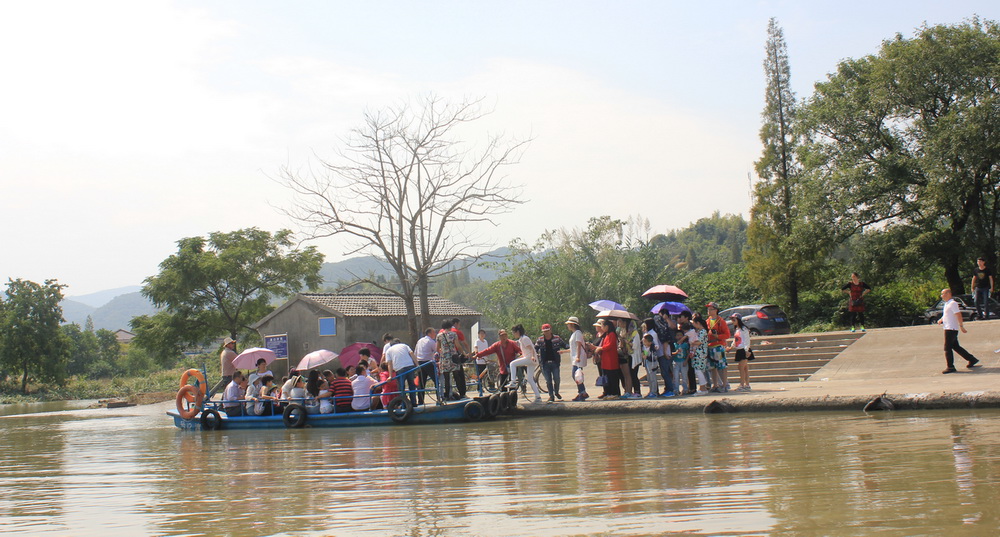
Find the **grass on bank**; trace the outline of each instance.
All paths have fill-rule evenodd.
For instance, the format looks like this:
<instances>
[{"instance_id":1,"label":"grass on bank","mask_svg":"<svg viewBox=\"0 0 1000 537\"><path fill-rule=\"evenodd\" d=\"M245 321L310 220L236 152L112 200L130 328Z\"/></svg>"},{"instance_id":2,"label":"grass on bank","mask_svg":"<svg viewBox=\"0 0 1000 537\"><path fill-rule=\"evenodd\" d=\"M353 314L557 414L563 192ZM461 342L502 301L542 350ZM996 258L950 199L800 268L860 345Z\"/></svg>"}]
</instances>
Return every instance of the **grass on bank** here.
<instances>
[{"instance_id":1,"label":"grass on bank","mask_svg":"<svg viewBox=\"0 0 1000 537\"><path fill-rule=\"evenodd\" d=\"M177 392L180 376L187 368L182 367L177 369L164 370L136 376L96 379L90 379L80 376L70 377L64 386L37 384L29 382L27 395L21 393L19 378L10 378L0 382L0 404L69 400L124 398L141 393L164 392Z\"/></svg>"}]
</instances>

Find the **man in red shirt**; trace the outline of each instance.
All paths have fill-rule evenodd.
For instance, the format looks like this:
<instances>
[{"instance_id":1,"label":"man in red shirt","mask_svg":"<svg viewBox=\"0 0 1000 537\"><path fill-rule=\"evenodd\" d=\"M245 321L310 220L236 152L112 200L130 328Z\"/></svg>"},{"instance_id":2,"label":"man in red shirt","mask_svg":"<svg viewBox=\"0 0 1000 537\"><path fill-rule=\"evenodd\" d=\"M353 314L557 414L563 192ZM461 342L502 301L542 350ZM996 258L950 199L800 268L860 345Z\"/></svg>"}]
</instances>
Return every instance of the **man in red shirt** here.
<instances>
[{"instance_id":1,"label":"man in red shirt","mask_svg":"<svg viewBox=\"0 0 1000 537\"><path fill-rule=\"evenodd\" d=\"M706 306L708 314L706 321L708 332L708 344L710 369L714 384L712 391L729 392L729 385L726 372L727 364L725 354L725 345L730 336L730 331L727 322L719 316L719 306L714 302L709 302Z\"/></svg>"},{"instance_id":2,"label":"man in red shirt","mask_svg":"<svg viewBox=\"0 0 1000 537\"><path fill-rule=\"evenodd\" d=\"M486 356L492 354L496 354L498 358L500 377L499 386L506 385L509 379L508 364L521 355L521 350L519 345L509 339L506 330L502 329L498 333L498 341L488 347L484 350L479 352L473 352L473 357L480 356Z\"/></svg>"},{"instance_id":3,"label":"man in red shirt","mask_svg":"<svg viewBox=\"0 0 1000 537\"><path fill-rule=\"evenodd\" d=\"M347 377L347 373L345 368L338 368L336 371L336 377L330 385L329 388L334 399L336 412L349 412L353 411L352 404L354 393L352 382Z\"/></svg>"},{"instance_id":4,"label":"man in red shirt","mask_svg":"<svg viewBox=\"0 0 1000 537\"><path fill-rule=\"evenodd\" d=\"M467 357L471 350L467 344L465 335L461 330L461 320L457 317L452 320L452 326L451 331L456 333L457 337L456 346L459 352Z\"/></svg>"}]
</instances>

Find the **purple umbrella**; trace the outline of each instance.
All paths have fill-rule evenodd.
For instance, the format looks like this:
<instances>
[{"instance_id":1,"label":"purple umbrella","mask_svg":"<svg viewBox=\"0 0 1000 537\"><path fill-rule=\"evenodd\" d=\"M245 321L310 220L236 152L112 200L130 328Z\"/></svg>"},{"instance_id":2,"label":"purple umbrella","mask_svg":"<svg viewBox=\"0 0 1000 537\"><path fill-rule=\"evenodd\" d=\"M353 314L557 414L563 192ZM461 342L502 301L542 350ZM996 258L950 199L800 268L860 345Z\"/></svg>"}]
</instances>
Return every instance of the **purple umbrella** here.
<instances>
[{"instance_id":1,"label":"purple umbrella","mask_svg":"<svg viewBox=\"0 0 1000 537\"><path fill-rule=\"evenodd\" d=\"M660 313L661 309L666 309L669 314L673 315L677 315L685 311L690 312L691 310L684 304L677 302L660 302L651 309L651 313Z\"/></svg>"},{"instance_id":2,"label":"purple umbrella","mask_svg":"<svg viewBox=\"0 0 1000 537\"><path fill-rule=\"evenodd\" d=\"M626 307L616 302L609 300L597 300L597 301L590 303L589 306L596 311L611 310L626 310Z\"/></svg>"}]
</instances>

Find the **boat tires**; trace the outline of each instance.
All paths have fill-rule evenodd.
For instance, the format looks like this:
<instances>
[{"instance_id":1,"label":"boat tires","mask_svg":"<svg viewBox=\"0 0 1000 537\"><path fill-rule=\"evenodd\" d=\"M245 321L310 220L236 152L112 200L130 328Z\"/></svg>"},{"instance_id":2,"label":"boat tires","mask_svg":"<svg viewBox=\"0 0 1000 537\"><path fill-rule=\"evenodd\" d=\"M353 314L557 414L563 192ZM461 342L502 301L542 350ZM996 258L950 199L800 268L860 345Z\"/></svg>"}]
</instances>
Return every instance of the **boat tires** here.
<instances>
[{"instance_id":1,"label":"boat tires","mask_svg":"<svg viewBox=\"0 0 1000 537\"><path fill-rule=\"evenodd\" d=\"M508 412L511 410L512 406L511 407L512 392L506 392L501 395L501 412Z\"/></svg>"},{"instance_id":2,"label":"boat tires","mask_svg":"<svg viewBox=\"0 0 1000 537\"><path fill-rule=\"evenodd\" d=\"M477 401L469 401L463 409L463 413L466 420L471 421L477 421L482 419L485 415L485 410L482 405Z\"/></svg>"},{"instance_id":3,"label":"boat tires","mask_svg":"<svg viewBox=\"0 0 1000 537\"><path fill-rule=\"evenodd\" d=\"M386 407L387 413L394 422L399 423L405 423L411 416L413 412L413 406L408 398L401 396L396 396Z\"/></svg>"},{"instance_id":4,"label":"boat tires","mask_svg":"<svg viewBox=\"0 0 1000 537\"><path fill-rule=\"evenodd\" d=\"M486 416L489 418L494 418L500 413L501 409L501 394L494 394L489 397L486 407Z\"/></svg>"},{"instance_id":5,"label":"boat tires","mask_svg":"<svg viewBox=\"0 0 1000 537\"><path fill-rule=\"evenodd\" d=\"M282 421L287 428L300 428L304 426L307 420L307 411L303 405L293 403L288 405L284 410L282 414Z\"/></svg>"},{"instance_id":6,"label":"boat tires","mask_svg":"<svg viewBox=\"0 0 1000 537\"><path fill-rule=\"evenodd\" d=\"M200 422L203 430L214 430L221 429L223 424L220 413L214 409L204 409L201 414Z\"/></svg>"},{"instance_id":7,"label":"boat tires","mask_svg":"<svg viewBox=\"0 0 1000 537\"><path fill-rule=\"evenodd\" d=\"M516 391L510 391L510 409L512 410L516 409L518 400L518 392Z\"/></svg>"}]
</instances>

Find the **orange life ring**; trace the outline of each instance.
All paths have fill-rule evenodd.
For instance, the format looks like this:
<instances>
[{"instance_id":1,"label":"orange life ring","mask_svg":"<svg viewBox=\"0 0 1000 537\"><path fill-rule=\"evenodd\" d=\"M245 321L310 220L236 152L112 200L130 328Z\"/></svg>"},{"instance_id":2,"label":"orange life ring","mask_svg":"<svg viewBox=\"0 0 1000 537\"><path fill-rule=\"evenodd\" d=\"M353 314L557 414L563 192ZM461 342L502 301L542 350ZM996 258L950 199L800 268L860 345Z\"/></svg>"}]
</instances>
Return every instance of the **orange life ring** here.
<instances>
[{"instance_id":1,"label":"orange life ring","mask_svg":"<svg viewBox=\"0 0 1000 537\"><path fill-rule=\"evenodd\" d=\"M194 418L198 413L203 401L201 392L194 385L184 385L179 390L176 397L176 407L180 417L187 420Z\"/></svg>"},{"instance_id":2,"label":"orange life ring","mask_svg":"<svg viewBox=\"0 0 1000 537\"><path fill-rule=\"evenodd\" d=\"M199 384L194 385L200 387L201 397L207 396L207 384L204 375L199 370L191 368L183 373L180 380L180 387L182 388L188 385L189 378L193 376ZM193 402L194 399L188 398L188 402Z\"/></svg>"}]
</instances>

